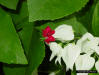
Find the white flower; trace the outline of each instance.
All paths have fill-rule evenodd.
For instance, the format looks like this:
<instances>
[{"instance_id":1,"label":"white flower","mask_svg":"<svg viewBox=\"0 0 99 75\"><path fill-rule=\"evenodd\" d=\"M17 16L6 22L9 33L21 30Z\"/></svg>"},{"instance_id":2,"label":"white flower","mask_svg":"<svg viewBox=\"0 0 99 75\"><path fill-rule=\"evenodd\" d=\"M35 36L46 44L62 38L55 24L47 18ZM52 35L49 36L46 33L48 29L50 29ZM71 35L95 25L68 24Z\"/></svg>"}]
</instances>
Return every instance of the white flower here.
<instances>
[{"instance_id":1,"label":"white flower","mask_svg":"<svg viewBox=\"0 0 99 75\"><path fill-rule=\"evenodd\" d=\"M62 56L64 63L65 61L66 67L67 72L69 69L73 70L73 66L77 58L80 54L80 50L81 51L79 47L73 43L68 44L65 48L64 46L64 49L62 53Z\"/></svg>"},{"instance_id":2,"label":"white flower","mask_svg":"<svg viewBox=\"0 0 99 75\"><path fill-rule=\"evenodd\" d=\"M73 70L73 66L77 58L80 54L80 50L81 51L79 47L80 46L78 46L73 43L68 44L68 45L63 48L62 49L61 45L60 45L55 42L53 42L49 44L50 49L52 52L50 59L50 62L56 55L57 57L55 61L56 62L54 63L59 62L60 65L61 63L61 58L62 58L66 65L66 69L67 68L66 70L69 70L69 69Z\"/></svg>"},{"instance_id":3,"label":"white flower","mask_svg":"<svg viewBox=\"0 0 99 75\"><path fill-rule=\"evenodd\" d=\"M96 69L99 73L99 59L95 64Z\"/></svg>"},{"instance_id":4,"label":"white flower","mask_svg":"<svg viewBox=\"0 0 99 75\"><path fill-rule=\"evenodd\" d=\"M64 24L59 26L55 29L55 35L54 33L53 37L63 42L67 41L72 40L74 39L74 35L73 31L72 26Z\"/></svg>"},{"instance_id":5,"label":"white flower","mask_svg":"<svg viewBox=\"0 0 99 75\"><path fill-rule=\"evenodd\" d=\"M81 52L84 52L90 55L94 52L97 51L95 52L99 53L99 49L98 45L99 41L99 38L94 37L94 36L89 33L86 33L86 35L85 33L81 39L77 41L77 45L81 48Z\"/></svg>"},{"instance_id":6,"label":"white flower","mask_svg":"<svg viewBox=\"0 0 99 75\"><path fill-rule=\"evenodd\" d=\"M94 58L93 58L86 54L82 55L80 55L76 61L75 64L76 66L76 70L89 70L93 67L95 62ZM80 74L79 73L76 75L88 75L88 74L89 73L85 74L80 73Z\"/></svg>"},{"instance_id":7,"label":"white flower","mask_svg":"<svg viewBox=\"0 0 99 75\"><path fill-rule=\"evenodd\" d=\"M58 61L60 65L61 63L61 57L62 49L61 45L60 45L55 42L51 42L49 45L50 49L52 52L50 59L50 62L56 55L57 57L55 62L57 62Z\"/></svg>"}]
</instances>

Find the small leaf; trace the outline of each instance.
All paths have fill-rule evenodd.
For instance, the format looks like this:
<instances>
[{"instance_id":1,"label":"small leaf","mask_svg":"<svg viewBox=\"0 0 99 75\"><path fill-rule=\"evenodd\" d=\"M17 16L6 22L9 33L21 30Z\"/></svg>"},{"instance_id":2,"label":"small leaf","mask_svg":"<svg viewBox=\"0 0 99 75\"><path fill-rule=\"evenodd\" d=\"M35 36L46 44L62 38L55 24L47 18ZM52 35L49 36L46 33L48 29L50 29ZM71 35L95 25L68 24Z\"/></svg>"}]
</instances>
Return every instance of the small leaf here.
<instances>
[{"instance_id":1,"label":"small leaf","mask_svg":"<svg viewBox=\"0 0 99 75\"><path fill-rule=\"evenodd\" d=\"M30 22L38 20L53 20L58 19L71 14L78 11L83 7L85 6L85 4L90 0L61 0L63 1L59 0L50 0L52 1L48 0L43 0L45 1L39 0L29 0L26 2L28 2L29 16L29 20Z\"/></svg>"},{"instance_id":2,"label":"small leaf","mask_svg":"<svg viewBox=\"0 0 99 75\"><path fill-rule=\"evenodd\" d=\"M18 36L16 32L13 24L11 18L6 12L1 9L0 10L0 62L2 62L10 64L14 63L15 64L27 64L27 61L25 57L23 49L21 45L21 43Z\"/></svg>"},{"instance_id":3,"label":"small leaf","mask_svg":"<svg viewBox=\"0 0 99 75\"><path fill-rule=\"evenodd\" d=\"M16 9L17 5L19 0L0 0L0 4L8 8L12 9Z\"/></svg>"}]
</instances>

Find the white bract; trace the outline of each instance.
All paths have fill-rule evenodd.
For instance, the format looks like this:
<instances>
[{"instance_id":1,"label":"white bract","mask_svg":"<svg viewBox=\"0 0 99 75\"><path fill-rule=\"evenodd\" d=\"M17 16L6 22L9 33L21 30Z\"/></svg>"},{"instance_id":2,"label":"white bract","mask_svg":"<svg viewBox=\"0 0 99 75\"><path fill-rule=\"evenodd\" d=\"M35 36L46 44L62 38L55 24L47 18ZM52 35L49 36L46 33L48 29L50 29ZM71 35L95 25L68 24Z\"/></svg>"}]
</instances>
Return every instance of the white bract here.
<instances>
[{"instance_id":1,"label":"white bract","mask_svg":"<svg viewBox=\"0 0 99 75\"><path fill-rule=\"evenodd\" d=\"M99 38L94 37L94 36L89 33L86 33L86 35L85 33L81 39L77 41L77 45L81 48L81 52L84 52L90 55L94 52L95 52L99 53L99 47L98 46L99 42Z\"/></svg>"},{"instance_id":2,"label":"white bract","mask_svg":"<svg viewBox=\"0 0 99 75\"><path fill-rule=\"evenodd\" d=\"M49 45L50 49L52 52L50 59L50 61L56 56L57 56L56 61L57 62L58 61L61 65L61 54L62 56L61 52L62 54L62 49L61 45L60 45L55 42L51 42Z\"/></svg>"},{"instance_id":3,"label":"white bract","mask_svg":"<svg viewBox=\"0 0 99 75\"><path fill-rule=\"evenodd\" d=\"M78 46L73 43L68 44L65 48L64 46L64 49L62 53L62 56L64 63L65 61L66 67L67 72L69 69L73 70L73 66L77 58L80 54L80 50L81 51L79 47L80 46Z\"/></svg>"},{"instance_id":4,"label":"white bract","mask_svg":"<svg viewBox=\"0 0 99 75\"><path fill-rule=\"evenodd\" d=\"M66 65L66 70L70 70L69 69L73 70L73 66L77 58L80 54L80 50L81 51L79 47L80 46L78 46L73 43L68 44L68 45L63 48L62 49L61 45L60 45L55 42L53 42L49 44L50 48L52 52L50 59L50 62L56 55L57 57L55 61L55 62L59 62L61 65L61 58L62 58Z\"/></svg>"},{"instance_id":5,"label":"white bract","mask_svg":"<svg viewBox=\"0 0 99 75\"><path fill-rule=\"evenodd\" d=\"M73 31L72 26L64 24L59 26L55 29L55 34L53 35L54 37L55 38L63 42L67 41L72 40L74 39L74 35Z\"/></svg>"},{"instance_id":6,"label":"white bract","mask_svg":"<svg viewBox=\"0 0 99 75\"><path fill-rule=\"evenodd\" d=\"M93 58L86 54L82 55L81 54L78 58L75 63L76 67L76 70L89 70L93 67L95 62L94 58ZM76 75L88 75L88 73L86 74L79 74L79 73Z\"/></svg>"}]
</instances>

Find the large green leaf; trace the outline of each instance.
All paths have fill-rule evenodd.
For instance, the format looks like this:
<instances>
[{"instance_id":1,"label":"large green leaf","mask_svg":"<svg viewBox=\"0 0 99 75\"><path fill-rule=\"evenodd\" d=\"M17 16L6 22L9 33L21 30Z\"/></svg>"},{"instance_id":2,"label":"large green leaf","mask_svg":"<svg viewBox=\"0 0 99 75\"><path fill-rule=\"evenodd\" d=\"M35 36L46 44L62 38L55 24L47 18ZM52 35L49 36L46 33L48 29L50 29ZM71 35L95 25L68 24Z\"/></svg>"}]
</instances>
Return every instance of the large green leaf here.
<instances>
[{"instance_id":1,"label":"large green leaf","mask_svg":"<svg viewBox=\"0 0 99 75\"><path fill-rule=\"evenodd\" d=\"M24 27L23 28L19 33L21 39L25 50L26 56L27 54L28 62L29 64L25 66L22 66L18 65L20 66L13 65L13 67L10 66L12 65L5 65L4 68L5 75L18 75L16 74L21 75L32 75L33 71L38 68L38 67L42 61L44 57L45 53L45 49L44 44L40 39L40 36L38 32L34 29L33 24L34 23L27 23L25 22L23 23Z\"/></svg>"},{"instance_id":2,"label":"large green leaf","mask_svg":"<svg viewBox=\"0 0 99 75\"><path fill-rule=\"evenodd\" d=\"M17 4L19 0L0 0L0 4L1 4L8 8L12 9L16 9L17 5Z\"/></svg>"},{"instance_id":3,"label":"large green leaf","mask_svg":"<svg viewBox=\"0 0 99 75\"><path fill-rule=\"evenodd\" d=\"M99 1L98 1L95 8L93 16L92 25L93 31L96 36L99 36Z\"/></svg>"},{"instance_id":4,"label":"large green leaf","mask_svg":"<svg viewBox=\"0 0 99 75\"><path fill-rule=\"evenodd\" d=\"M17 10L20 12L11 13L10 11L11 18L12 16L13 21L16 25L20 24L20 23L25 21L25 19L28 19L28 13L27 2L25 1L21 3L20 4L20 10Z\"/></svg>"},{"instance_id":5,"label":"large green leaf","mask_svg":"<svg viewBox=\"0 0 99 75\"><path fill-rule=\"evenodd\" d=\"M65 16L69 15L80 10L81 8L85 6L85 4L89 1L87 0L42 0L44 1L40 0L28 0L28 4L29 14L29 21L31 22L37 20L52 20L64 17Z\"/></svg>"},{"instance_id":6,"label":"large green leaf","mask_svg":"<svg viewBox=\"0 0 99 75\"><path fill-rule=\"evenodd\" d=\"M30 49L31 42L32 38L32 35L34 27L33 28L34 23L29 23L28 20L25 20L25 21L19 24L19 26L18 24L16 28L19 29L17 30L23 29L17 33L19 33L19 36L22 42L23 46L24 49L27 57L28 57L29 53L28 53Z\"/></svg>"},{"instance_id":7,"label":"large green leaf","mask_svg":"<svg viewBox=\"0 0 99 75\"><path fill-rule=\"evenodd\" d=\"M40 36L39 32L37 32L34 28L31 42L31 47L29 51L28 62L29 60L29 65L26 70L26 75L31 75L31 72L34 70L40 65L44 58L45 54L45 49L44 42L40 40Z\"/></svg>"},{"instance_id":8,"label":"large green leaf","mask_svg":"<svg viewBox=\"0 0 99 75\"><path fill-rule=\"evenodd\" d=\"M68 16L68 17L58 20L51 22L49 22L39 27L36 28L40 30L40 31L44 29L48 26L49 26L53 29L54 29L58 26L64 24L71 25L73 27L74 31L75 32L81 35L87 32L86 28L82 25L84 24L82 24L78 21L77 20L75 16Z\"/></svg>"},{"instance_id":9,"label":"large green leaf","mask_svg":"<svg viewBox=\"0 0 99 75\"><path fill-rule=\"evenodd\" d=\"M21 43L18 36L16 32L13 24L11 18L6 12L1 9L0 10L0 62L2 62L10 64L12 63L17 64L27 64L27 61L25 57L23 49L21 45Z\"/></svg>"},{"instance_id":10,"label":"large green leaf","mask_svg":"<svg viewBox=\"0 0 99 75\"><path fill-rule=\"evenodd\" d=\"M30 44L32 36L32 30L33 32L32 28L33 30L33 25L32 24L34 23L29 23L26 21L22 23L17 26L22 26L22 29L19 33L20 38L24 47L25 52L28 57L29 47L30 49ZM4 69L5 75L25 75L26 68L29 67L27 65L23 66L25 65L4 65ZM19 28L18 27L18 29L19 29Z\"/></svg>"}]
</instances>

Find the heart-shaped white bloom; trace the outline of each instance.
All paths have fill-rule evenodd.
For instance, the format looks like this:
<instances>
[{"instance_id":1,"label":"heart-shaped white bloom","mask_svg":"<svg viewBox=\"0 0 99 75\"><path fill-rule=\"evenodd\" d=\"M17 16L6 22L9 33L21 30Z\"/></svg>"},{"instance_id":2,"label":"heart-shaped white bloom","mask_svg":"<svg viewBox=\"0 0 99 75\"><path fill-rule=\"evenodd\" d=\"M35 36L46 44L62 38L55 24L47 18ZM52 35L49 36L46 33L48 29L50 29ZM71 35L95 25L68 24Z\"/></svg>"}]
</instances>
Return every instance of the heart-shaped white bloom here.
<instances>
[{"instance_id":1,"label":"heart-shaped white bloom","mask_svg":"<svg viewBox=\"0 0 99 75\"><path fill-rule=\"evenodd\" d=\"M55 38L63 42L67 41L72 40L74 39L74 35L73 31L72 26L64 24L59 26L55 29L55 34L53 35L54 37Z\"/></svg>"},{"instance_id":2,"label":"heart-shaped white bloom","mask_svg":"<svg viewBox=\"0 0 99 75\"><path fill-rule=\"evenodd\" d=\"M50 49L52 52L50 59L50 62L56 55L57 57L55 62L57 62L58 61L61 65L61 57L62 53L61 55L63 49L62 49L61 45L60 45L55 42L51 42L49 45Z\"/></svg>"},{"instance_id":3,"label":"heart-shaped white bloom","mask_svg":"<svg viewBox=\"0 0 99 75\"><path fill-rule=\"evenodd\" d=\"M78 58L75 63L76 65L76 70L89 70L93 67L95 62L94 58L91 57L87 54L83 54L85 55L80 55ZM86 74L81 73L79 74L79 73L76 75L85 75ZM89 75L87 73L86 75Z\"/></svg>"},{"instance_id":4,"label":"heart-shaped white bloom","mask_svg":"<svg viewBox=\"0 0 99 75\"><path fill-rule=\"evenodd\" d=\"M98 40L99 38L94 37L94 36L89 33L86 33L86 35L85 33L81 39L77 41L77 44L80 48L81 46L81 52L84 52L90 55L94 52L97 51L98 52L97 48L98 50L98 45L99 41Z\"/></svg>"},{"instance_id":5,"label":"heart-shaped white bloom","mask_svg":"<svg viewBox=\"0 0 99 75\"><path fill-rule=\"evenodd\" d=\"M79 47L80 46L78 46L73 43L68 44L65 48L64 46L64 49L62 53L62 56L64 63L65 61L66 67L67 72L69 69L73 70L73 66L77 58L80 54L80 50L81 51Z\"/></svg>"},{"instance_id":6,"label":"heart-shaped white bloom","mask_svg":"<svg viewBox=\"0 0 99 75\"><path fill-rule=\"evenodd\" d=\"M99 59L95 64L96 69L99 73Z\"/></svg>"}]
</instances>

